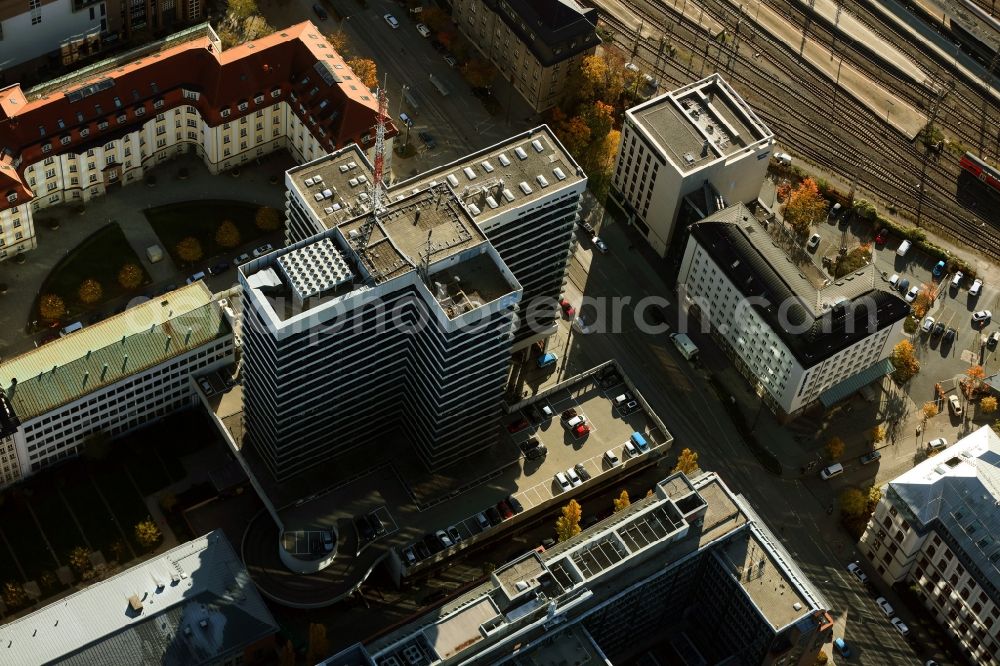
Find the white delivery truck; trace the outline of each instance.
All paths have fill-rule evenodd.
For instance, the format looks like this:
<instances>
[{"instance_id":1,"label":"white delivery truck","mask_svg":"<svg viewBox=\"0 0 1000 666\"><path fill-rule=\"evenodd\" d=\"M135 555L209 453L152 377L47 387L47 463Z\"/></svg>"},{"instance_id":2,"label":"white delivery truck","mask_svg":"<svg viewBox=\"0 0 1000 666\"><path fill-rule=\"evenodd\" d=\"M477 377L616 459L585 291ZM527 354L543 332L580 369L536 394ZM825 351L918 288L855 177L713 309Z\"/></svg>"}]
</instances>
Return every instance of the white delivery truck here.
<instances>
[{"instance_id":1,"label":"white delivery truck","mask_svg":"<svg viewBox=\"0 0 1000 666\"><path fill-rule=\"evenodd\" d=\"M697 347L686 334L680 333L671 333L670 337L678 350L688 361L693 360L697 357L698 351Z\"/></svg>"}]
</instances>

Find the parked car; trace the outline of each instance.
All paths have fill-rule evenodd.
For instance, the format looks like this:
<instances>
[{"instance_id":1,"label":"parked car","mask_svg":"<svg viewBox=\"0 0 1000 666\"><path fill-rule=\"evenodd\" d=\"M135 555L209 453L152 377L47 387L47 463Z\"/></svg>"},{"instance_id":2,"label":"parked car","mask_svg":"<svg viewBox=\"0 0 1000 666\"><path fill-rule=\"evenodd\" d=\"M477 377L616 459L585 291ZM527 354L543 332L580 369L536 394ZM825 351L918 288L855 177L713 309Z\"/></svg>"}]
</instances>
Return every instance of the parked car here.
<instances>
[{"instance_id":1,"label":"parked car","mask_svg":"<svg viewBox=\"0 0 1000 666\"><path fill-rule=\"evenodd\" d=\"M921 327L924 333L928 333L932 330L935 323L935 319L931 316L927 316L924 320Z\"/></svg>"},{"instance_id":2,"label":"parked car","mask_svg":"<svg viewBox=\"0 0 1000 666\"><path fill-rule=\"evenodd\" d=\"M582 463L577 463L574 467L575 472L579 475L583 482L590 481L591 475Z\"/></svg>"},{"instance_id":3,"label":"parked car","mask_svg":"<svg viewBox=\"0 0 1000 666\"><path fill-rule=\"evenodd\" d=\"M529 460L536 460L544 458L547 454L547 449L543 444L529 450L525 454L525 458Z\"/></svg>"},{"instance_id":4,"label":"parked car","mask_svg":"<svg viewBox=\"0 0 1000 666\"><path fill-rule=\"evenodd\" d=\"M422 23L418 23L415 27L420 35L426 38L430 37L431 33L430 29L426 25Z\"/></svg>"},{"instance_id":5,"label":"parked car","mask_svg":"<svg viewBox=\"0 0 1000 666\"><path fill-rule=\"evenodd\" d=\"M562 299L559 303L560 308L561 308L564 315L568 318L572 318L576 312L574 307L570 304L568 300Z\"/></svg>"},{"instance_id":6,"label":"parked car","mask_svg":"<svg viewBox=\"0 0 1000 666\"><path fill-rule=\"evenodd\" d=\"M565 474L570 483L572 487L577 487L583 484L582 480L574 468L570 468L566 470Z\"/></svg>"},{"instance_id":7,"label":"parked car","mask_svg":"<svg viewBox=\"0 0 1000 666\"><path fill-rule=\"evenodd\" d=\"M570 408L565 410L561 413L561 421L566 422L577 416L578 416L577 412L574 408Z\"/></svg>"},{"instance_id":8,"label":"parked car","mask_svg":"<svg viewBox=\"0 0 1000 666\"><path fill-rule=\"evenodd\" d=\"M977 278L973 283L969 290L969 296L978 296L980 293L983 284L982 280Z\"/></svg>"},{"instance_id":9,"label":"parked car","mask_svg":"<svg viewBox=\"0 0 1000 666\"><path fill-rule=\"evenodd\" d=\"M252 253L254 258L259 257L272 251L274 247L269 243L256 247Z\"/></svg>"},{"instance_id":10,"label":"parked car","mask_svg":"<svg viewBox=\"0 0 1000 666\"><path fill-rule=\"evenodd\" d=\"M901 635L905 637L909 635L909 630L906 624L898 617L895 617L891 619L892 626L893 625Z\"/></svg>"},{"instance_id":11,"label":"parked car","mask_svg":"<svg viewBox=\"0 0 1000 666\"><path fill-rule=\"evenodd\" d=\"M505 520L506 520L514 516L514 512L512 508L505 498L496 504L496 508L503 518Z\"/></svg>"},{"instance_id":12,"label":"parked car","mask_svg":"<svg viewBox=\"0 0 1000 666\"><path fill-rule=\"evenodd\" d=\"M833 646L842 657L847 658L851 657L851 651L849 647L846 643L843 638L838 638L833 641Z\"/></svg>"},{"instance_id":13,"label":"parked car","mask_svg":"<svg viewBox=\"0 0 1000 666\"><path fill-rule=\"evenodd\" d=\"M452 56L447 54L444 57L445 62L451 67L455 68L458 64L457 60Z\"/></svg>"},{"instance_id":14,"label":"parked car","mask_svg":"<svg viewBox=\"0 0 1000 666\"><path fill-rule=\"evenodd\" d=\"M952 343L955 339L957 333L956 329L949 327L946 331L943 337L943 343Z\"/></svg>"},{"instance_id":15,"label":"parked car","mask_svg":"<svg viewBox=\"0 0 1000 666\"><path fill-rule=\"evenodd\" d=\"M519 444L519 448L525 453L540 446L539 440L535 437L530 437L528 440Z\"/></svg>"},{"instance_id":16,"label":"parked car","mask_svg":"<svg viewBox=\"0 0 1000 666\"><path fill-rule=\"evenodd\" d=\"M937 322L934 326L931 332L931 337L937 337L941 335L945 331L945 327L943 323Z\"/></svg>"},{"instance_id":17,"label":"parked car","mask_svg":"<svg viewBox=\"0 0 1000 666\"><path fill-rule=\"evenodd\" d=\"M962 416L963 410L961 403L957 395L952 394L948 398L949 407L952 412L955 416Z\"/></svg>"},{"instance_id":18,"label":"parked car","mask_svg":"<svg viewBox=\"0 0 1000 666\"><path fill-rule=\"evenodd\" d=\"M446 531L449 537L455 545L463 539L459 531L456 526L449 526Z\"/></svg>"},{"instance_id":19,"label":"parked car","mask_svg":"<svg viewBox=\"0 0 1000 666\"><path fill-rule=\"evenodd\" d=\"M330 531L323 530L322 535L322 540L324 551L328 553L332 552L334 548L334 544L332 536Z\"/></svg>"},{"instance_id":20,"label":"parked car","mask_svg":"<svg viewBox=\"0 0 1000 666\"><path fill-rule=\"evenodd\" d=\"M431 555L431 551L423 541L419 541L414 544L414 548L416 552L418 559L425 559Z\"/></svg>"},{"instance_id":21,"label":"parked car","mask_svg":"<svg viewBox=\"0 0 1000 666\"><path fill-rule=\"evenodd\" d=\"M436 148L436 142L432 135L425 131L418 132L418 136L425 145L430 149Z\"/></svg>"},{"instance_id":22,"label":"parked car","mask_svg":"<svg viewBox=\"0 0 1000 666\"><path fill-rule=\"evenodd\" d=\"M809 239L806 246L809 251L815 251L819 244L821 240L821 236L818 234L813 234Z\"/></svg>"},{"instance_id":23,"label":"parked car","mask_svg":"<svg viewBox=\"0 0 1000 666\"><path fill-rule=\"evenodd\" d=\"M191 276L186 280L186 284L190 285L197 281L205 279L206 275L204 271L199 271Z\"/></svg>"},{"instance_id":24,"label":"parked car","mask_svg":"<svg viewBox=\"0 0 1000 666\"><path fill-rule=\"evenodd\" d=\"M413 120L405 112L401 112L399 115L400 120L404 123L411 128L414 126Z\"/></svg>"},{"instance_id":25,"label":"parked car","mask_svg":"<svg viewBox=\"0 0 1000 666\"><path fill-rule=\"evenodd\" d=\"M1000 341L1000 331L994 331L989 337L986 344L989 349L995 349Z\"/></svg>"},{"instance_id":26,"label":"parked car","mask_svg":"<svg viewBox=\"0 0 1000 666\"><path fill-rule=\"evenodd\" d=\"M907 278L903 278L897 282L897 287L900 292L905 294L908 290L910 286L910 282Z\"/></svg>"},{"instance_id":27,"label":"parked car","mask_svg":"<svg viewBox=\"0 0 1000 666\"><path fill-rule=\"evenodd\" d=\"M436 537L441 544L443 548L448 548L453 547L454 543L449 536L444 530L437 530L435 534Z\"/></svg>"},{"instance_id":28,"label":"parked car","mask_svg":"<svg viewBox=\"0 0 1000 666\"><path fill-rule=\"evenodd\" d=\"M868 583L868 577L858 564L854 562L847 564L847 570L857 578L860 582L864 583Z\"/></svg>"},{"instance_id":29,"label":"parked car","mask_svg":"<svg viewBox=\"0 0 1000 666\"><path fill-rule=\"evenodd\" d=\"M508 424L507 428L510 433L515 433L527 428L530 424L527 418L521 418Z\"/></svg>"},{"instance_id":30,"label":"parked car","mask_svg":"<svg viewBox=\"0 0 1000 666\"><path fill-rule=\"evenodd\" d=\"M640 455L638 450L632 442L631 440L627 440L624 444L624 453L627 458L632 458L636 457Z\"/></svg>"},{"instance_id":31,"label":"parked car","mask_svg":"<svg viewBox=\"0 0 1000 666\"><path fill-rule=\"evenodd\" d=\"M499 512L493 507L489 507L484 511L489 521L491 526L499 525L502 521L502 518Z\"/></svg>"},{"instance_id":32,"label":"parked car","mask_svg":"<svg viewBox=\"0 0 1000 666\"><path fill-rule=\"evenodd\" d=\"M554 476L555 481L561 492L564 492L568 490L572 487L570 482L568 478L564 472L557 472Z\"/></svg>"},{"instance_id":33,"label":"parked car","mask_svg":"<svg viewBox=\"0 0 1000 666\"><path fill-rule=\"evenodd\" d=\"M516 515L524 511L524 508L521 502L512 495L505 500Z\"/></svg>"},{"instance_id":34,"label":"parked car","mask_svg":"<svg viewBox=\"0 0 1000 666\"><path fill-rule=\"evenodd\" d=\"M601 254L606 254L608 251L608 247L606 243L598 236L593 236L591 240L593 244L596 248Z\"/></svg>"},{"instance_id":35,"label":"parked car","mask_svg":"<svg viewBox=\"0 0 1000 666\"><path fill-rule=\"evenodd\" d=\"M900 279L899 275L894 273L889 280L889 284L891 288L896 289Z\"/></svg>"},{"instance_id":36,"label":"parked car","mask_svg":"<svg viewBox=\"0 0 1000 666\"><path fill-rule=\"evenodd\" d=\"M417 562L417 558L414 552L413 547L406 547L403 552L407 565L412 565Z\"/></svg>"},{"instance_id":37,"label":"parked car","mask_svg":"<svg viewBox=\"0 0 1000 666\"><path fill-rule=\"evenodd\" d=\"M992 315L991 311L987 310L980 310L982 311L977 311L972 314L972 321L975 323L982 323L987 321L991 319Z\"/></svg>"},{"instance_id":38,"label":"parked car","mask_svg":"<svg viewBox=\"0 0 1000 666\"><path fill-rule=\"evenodd\" d=\"M580 439L587 436L591 430L589 426L585 423L580 423L572 428L572 433L575 439Z\"/></svg>"},{"instance_id":39,"label":"parked car","mask_svg":"<svg viewBox=\"0 0 1000 666\"><path fill-rule=\"evenodd\" d=\"M207 397L214 395L215 391L212 385L206 378L203 377L198 380L199 385L206 396Z\"/></svg>"},{"instance_id":40,"label":"parked car","mask_svg":"<svg viewBox=\"0 0 1000 666\"><path fill-rule=\"evenodd\" d=\"M859 459L860 465L866 465L878 461L881 457L881 451L873 451L862 455Z\"/></svg>"},{"instance_id":41,"label":"parked car","mask_svg":"<svg viewBox=\"0 0 1000 666\"><path fill-rule=\"evenodd\" d=\"M944 449L948 447L948 442L946 438L937 438L927 442L927 447L929 451L939 451Z\"/></svg>"},{"instance_id":42,"label":"parked car","mask_svg":"<svg viewBox=\"0 0 1000 666\"><path fill-rule=\"evenodd\" d=\"M251 257L249 253L242 253L233 260L233 264L237 266L250 261Z\"/></svg>"},{"instance_id":43,"label":"parked car","mask_svg":"<svg viewBox=\"0 0 1000 666\"><path fill-rule=\"evenodd\" d=\"M944 273L946 266L945 261L941 260L933 267L932 271L932 275L936 278L941 277Z\"/></svg>"},{"instance_id":44,"label":"parked car","mask_svg":"<svg viewBox=\"0 0 1000 666\"><path fill-rule=\"evenodd\" d=\"M549 421L554 415L554 411L551 406L544 402L542 402L537 405L537 408L543 421Z\"/></svg>"},{"instance_id":45,"label":"parked car","mask_svg":"<svg viewBox=\"0 0 1000 666\"><path fill-rule=\"evenodd\" d=\"M956 271L951 281L951 286L956 289L959 288L961 282L964 276L963 271Z\"/></svg>"},{"instance_id":46,"label":"parked car","mask_svg":"<svg viewBox=\"0 0 1000 666\"><path fill-rule=\"evenodd\" d=\"M905 302L912 303L919 293L919 286L915 285L909 289L904 298Z\"/></svg>"},{"instance_id":47,"label":"parked car","mask_svg":"<svg viewBox=\"0 0 1000 666\"><path fill-rule=\"evenodd\" d=\"M886 243L888 239L888 229L882 228L876 236L874 241L876 245L882 245Z\"/></svg>"},{"instance_id":48,"label":"parked car","mask_svg":"<svg viewBox=\"0 0 1000 666\"><path fill-rule=\"evenodd\" d=\"M482 530L488 529L491 525L490 521L489 521L484 513L480 512L475 516L477 523Z\"/></svg>"},{"instance_id":49,"label":"parked car","mask_svg":"<svg viewBox=\"0 0 1000 666\"><path fill-rule=\"evenodd\" d=\"M894 615L894 610L890 603L886 599L885 597L879 597L876 599L876 603L887 617L890 617Z\"/></svg>"},{"instance_id":50,"label":"parked car","mask_svg":"<svg viewBox=\"0 0 1000 666\"><path fill-rule=\"evenodd\" d=\"M391 14L386 13L383 17L386 22L391 28L395 29L399 29L399 23L397 19Z\"/></svg>"},{"instance_id":51,"label":"parked car","mask_svg":"<svg viewBox=\"0 0 1000 666\"><path fill-rule=\"evenodd\" d=\"M376 537L386 534L386 528L382 522L375 513L372 513L367 516L369 522L374 530Z\"/></svg>"},{"instance_id":52,"label":"parked car","mask_svg":"<svg viewBox=\"0 0 1000 666\"><path fill-rule=\"evenodd\" d=\"M223 261L216 264L209 268L209 273L212 275L218 275L226 271L231 267L228 261Z\"/></svg>"},{"instance_id":53,"label":"parked car","mask_svg":"<svg viewBox=\"0 0 1000 666\"><path fill-rule=\"evenodd\" d=\"M611 467L615 467L621 464L621 461L616 453L613 449L607 450L604 455L604 459Z\"/></svg>"}]
</instances>

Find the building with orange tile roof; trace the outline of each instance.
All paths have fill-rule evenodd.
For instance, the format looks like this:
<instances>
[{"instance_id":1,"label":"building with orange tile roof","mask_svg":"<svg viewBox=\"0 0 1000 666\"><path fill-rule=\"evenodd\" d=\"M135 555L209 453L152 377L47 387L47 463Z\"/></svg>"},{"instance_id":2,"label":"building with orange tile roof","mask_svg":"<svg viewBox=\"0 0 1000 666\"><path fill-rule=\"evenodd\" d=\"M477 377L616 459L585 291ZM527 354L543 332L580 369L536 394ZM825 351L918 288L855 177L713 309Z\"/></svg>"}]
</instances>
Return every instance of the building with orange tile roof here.
<instances>
[{"instance_id":1,"label":"building with orange tile roof","mask_svg":"<svg viewBox=\"0 0 1000 666\"><path fill-rule=\"evenodd\" d=\"M175 156L195 151L214 174L284 147L303 163L354 142L367 150L374 146L377 99L358 79L313 23L306 21L257 40L223 50L219 38L207 23L23 92L17 83L0 91L0 260L36 247L32 215L41 208L67 203L81 203L106 193L112 187L139 181L150 168ZM389 138L397 132L390 126Z\"/></svg>"}]
</instances>

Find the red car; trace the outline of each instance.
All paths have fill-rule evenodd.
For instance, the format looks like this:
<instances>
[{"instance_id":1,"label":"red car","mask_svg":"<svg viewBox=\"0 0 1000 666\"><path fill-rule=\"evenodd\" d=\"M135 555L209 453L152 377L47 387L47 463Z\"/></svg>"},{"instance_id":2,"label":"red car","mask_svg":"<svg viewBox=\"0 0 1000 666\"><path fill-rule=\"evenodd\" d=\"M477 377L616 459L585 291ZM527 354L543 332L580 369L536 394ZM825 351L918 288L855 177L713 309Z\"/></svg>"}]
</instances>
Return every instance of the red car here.
<instances>
[{"instance_id":1,"label":"red car","mask_svg":"<svg viewBox=\"0 0 1000 666\"><path fill-rule=\"evenodd\" d=\"M562 299L559 304L564 314L567 318L572 318L575 314L575 310L568 300Z\"/></svg>"},{"instance_id":2,"label":"red car","mask_svg":"<svg viewBox=\"0 0 1000 666\"><path fill-rule=\"evenodd\" d=\"M518 432L528 427L530 422L525 418L521 419L513 422L508 425L507 428L509 432L514 433Z\"/></svg>"},{"instance_id":3,"label":"red car","mask_svg":"<svg viewBox=\"0 0 1000 666\"><path fill-rule=\"evenodd\" d=\"M589 425L584 423L578 425L574 428L572 432L574 437L578 439L582 438L589 434L590 430Z\"/></svg>"},{"instance_id":4,"label":"red car","mask_svg":"<svg viewBox=\"0 0 1000 666\"><path fill-rule=\"evenodd\" d=\"M514 514L513 510L509 504L506 499L497 503L496 507L499 512L504 520L511 518Z\"/></svg>"},{"instance_id":5,"label":"red car","mask_svg":"<svg viewBox=\"0 0 1000 666\"><path fill-rule=\"evenodd\" d=\"M882 228L878 233L874 241L876 245L881 245L887 242L888 238L888 231L886 228Z\"/></svg>"}]
</instances>

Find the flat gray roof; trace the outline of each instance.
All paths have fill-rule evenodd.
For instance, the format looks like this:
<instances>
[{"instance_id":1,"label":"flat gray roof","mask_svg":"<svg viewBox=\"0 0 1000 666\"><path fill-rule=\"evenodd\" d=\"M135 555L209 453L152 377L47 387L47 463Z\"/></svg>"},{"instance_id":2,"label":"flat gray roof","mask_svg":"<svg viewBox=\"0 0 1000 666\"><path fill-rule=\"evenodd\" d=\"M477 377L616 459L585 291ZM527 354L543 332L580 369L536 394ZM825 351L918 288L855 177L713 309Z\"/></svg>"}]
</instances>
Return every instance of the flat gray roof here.
<instances>
[{"instance_id":1,"label":"flat gray roof","mask_svg":"<svg viewBox=\"0 0 1000 666\"><path fill-rule=\"evenodd\" d=\"M706 78L655 98L627 111L633 120L670 158L680 171L687 172L736 153L759 142L769 142L774 135L734 90L717 73Z\"/></svg>"}]
</instances>

